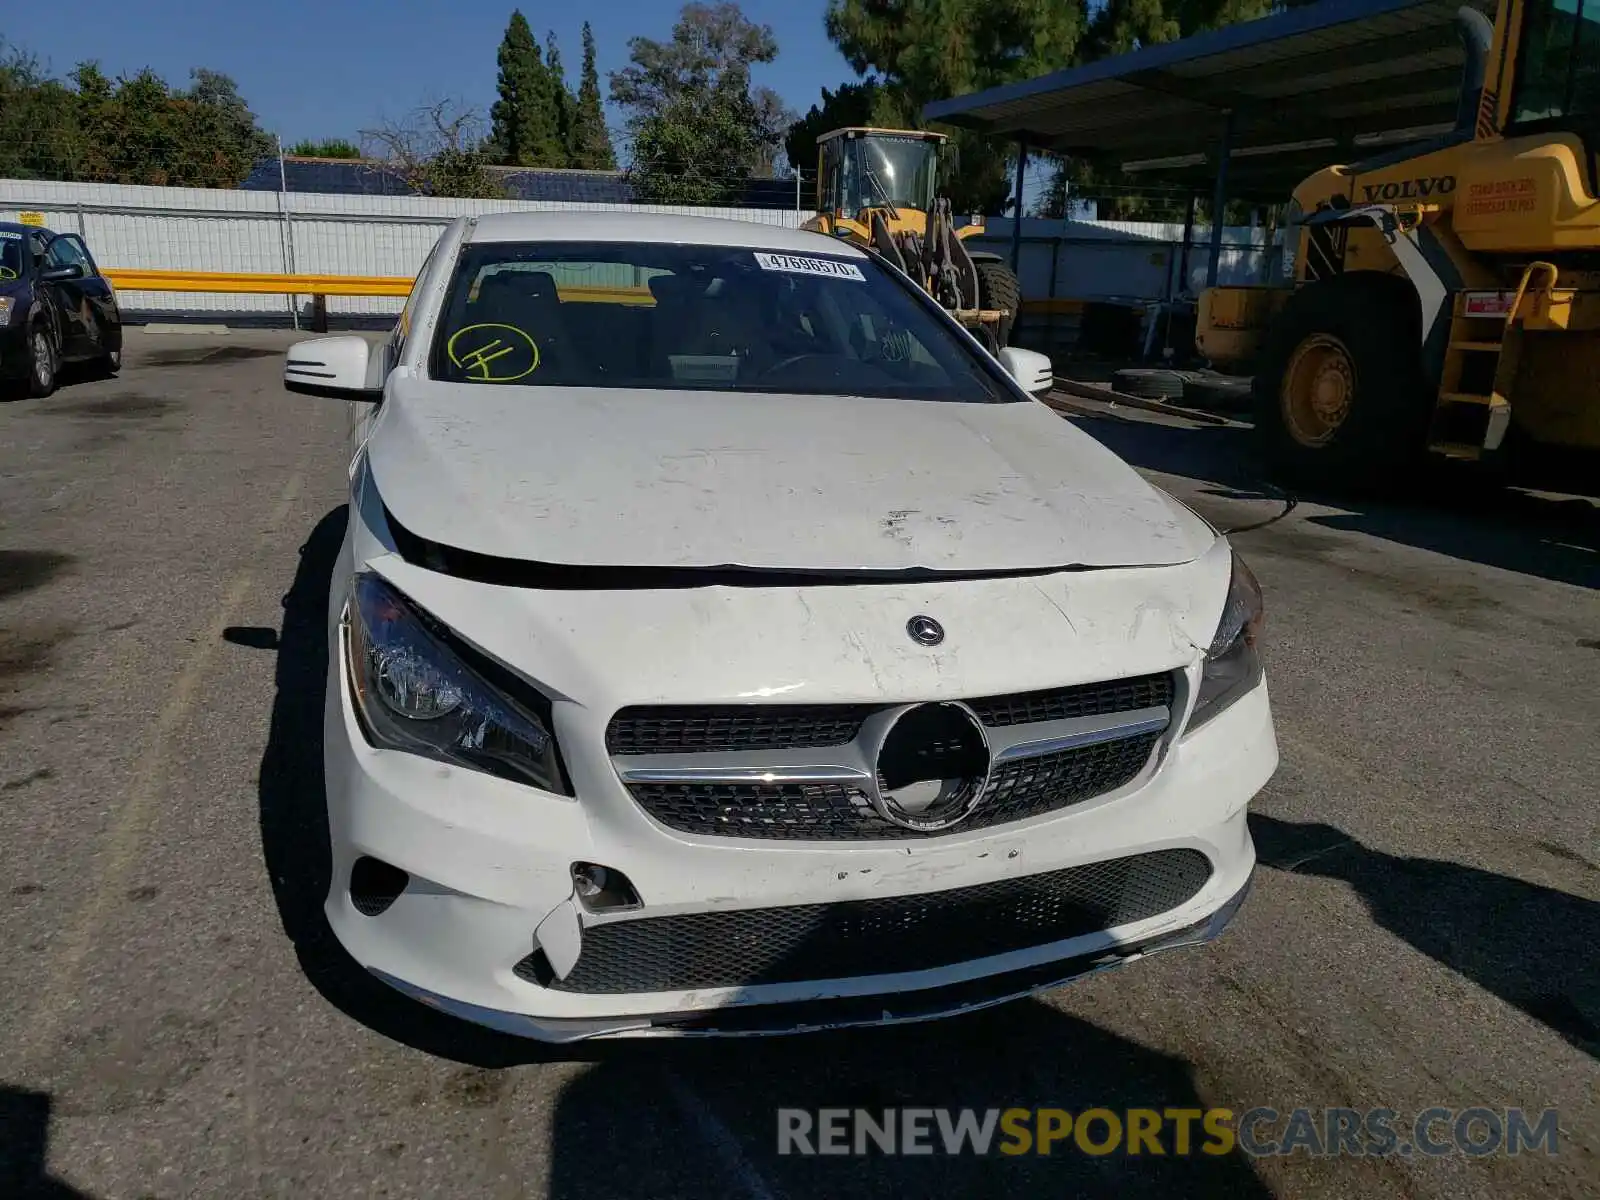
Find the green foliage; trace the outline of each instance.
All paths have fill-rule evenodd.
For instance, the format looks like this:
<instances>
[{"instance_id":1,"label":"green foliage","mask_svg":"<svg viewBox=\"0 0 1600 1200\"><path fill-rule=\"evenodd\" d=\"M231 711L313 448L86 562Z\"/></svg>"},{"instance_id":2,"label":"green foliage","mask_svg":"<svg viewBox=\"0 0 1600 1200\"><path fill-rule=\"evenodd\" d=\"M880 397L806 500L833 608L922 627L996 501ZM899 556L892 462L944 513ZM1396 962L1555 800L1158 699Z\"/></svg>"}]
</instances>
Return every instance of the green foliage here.
<instances>
[{"instance_id":1,"label":"green foliage","mask_svg":"<svg viewBox=\"0 0 1600 1200\"><path fill-rule=\"evenodd\" d=\"M583 57L579 87L573 112L569 142L571 165L578 168L598 170L614 170L616 166L615 154L606 125L595 58L596 54L595 42L590 23L583 24Z\"/></svg>"},{"instance_id":2,"label":"green foliage","mask_svg":"<svg viewBox=\"0 0 1600 1200\"><path fill-rule=\"evenodd\" d=\"M610 75L612 99L630 110L628 126L632 138L631 175L640 198L660 202L715 204L738 195L750 175L770 173L784 132L792 118L774 92L751 86L750 67L775 60L778 46L770 27L749 22L736 3L685 4L667 42L638 37L630 40L630 66Z\"/></svg>"},{"instance_id":3,"label":"green foliage","mask_svg":"<svg viewBox=\"0 0 1600 1200\"><path fill-rule=\"evenodd\" d=\"M556 165L564 167L572 165L572 134L576 105L576 100L567 86L561 57L554 33L550 30L547 34L546 44L545 67L547 76L546 93L551 122L561 149L561 161Z\"/></svg>"},{"instance_id":4,"label":"green foliage","mask_svg":"<svg viewBox=\"0 0 1600 1200\"><path fill-rule=\"evenodd\" d=\"M526 19L518 9L512 14L498 52L497 99L491 109L490 154L502 165L530 167L566 167L568 154L561 130L559 92L565 94L565 85L551 74Z\"/></svg>"},{"instance_id":5,"label":"green foliage","mask_svg":"<svg viewBox=\"0 0 1600 1200\"><path fill-rule=\"evenodd\" d=\"M352 142L339 138L329 138L318 141L301 140L287 149L286 153L293 156L327 159L358 159L361 155L360 149Z\"/></svg>"},{"instance_id":6,"label":"green foliage","mask_svg":"<svg viewBox=\"0 0 1600 1200\"><path fill-rule=\"evenodd\" d=\"M259 159L274 152L273 140L261 130L231 77L204 68L193 71L188 89L173 89L150 69L112 81L93 63L80 64L67 83L47 77L35 60L15 49L0 54L0 174L15 177L224 188L237 187Z\"/></svg>"},{"instance_id":7,"label":"green foliage","mask_svg":"<svg viewBox=\"0 0 1600 1200\"><path fill-rule=\"evenodd\" d=\"M881 81L882 98L876 110L892 124L920 129L922 107L930 101L1036 76L1071 62L1088 22L1087 0L829 0L825 24L830 37L858 74L874 73ZM946 191L957 211L998 212L1006 196L1007 150L980 136L954 130Z\"/></svg>"},{"instance_id":8,"label":"green foliage","mask_svg":"<svg viewBox=\"0 0 1600 1200\"><path fill-rule=\"evenodd\" d=\"M821 135L839 128L877 124L876 112L881 100L881 90L876 80L869 79L861 83L844 83L837 90L821 89L821 105L812 105L806 114L789 126L784 142L787 159L795 170L808 174L816 171L818 162L817 142Z\"/></svg>"}]
</instances>

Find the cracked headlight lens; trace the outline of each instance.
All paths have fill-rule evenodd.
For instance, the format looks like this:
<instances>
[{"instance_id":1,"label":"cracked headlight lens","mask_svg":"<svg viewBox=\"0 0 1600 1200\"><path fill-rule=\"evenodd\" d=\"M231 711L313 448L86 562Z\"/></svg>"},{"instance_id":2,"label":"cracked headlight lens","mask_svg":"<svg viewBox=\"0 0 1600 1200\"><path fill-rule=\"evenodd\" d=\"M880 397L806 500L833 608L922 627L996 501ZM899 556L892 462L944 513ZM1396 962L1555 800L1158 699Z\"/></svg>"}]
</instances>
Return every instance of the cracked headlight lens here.
<instances>
[{"instance_id":1,"label":"cracked headlight lens","mask_svg":"<svg viewBox=\"0 0 1600 1200\"><path fill-rule=\"evenodd\" d=\"M1214 637L1205 657L1196 703L1186 728L1192 731L1213 718L1255 687L1263 675L1257 644L1264 617L1263 597L1258 582L1248 567L1235 551L1232 558L1232 572L1226 603Z\"/></svg>"},{"instance_id":2,"label":"cracked headlight lens","mask_svg":"<svg viewBox=\"0 0 1600 1200\"><path fill-rule=\"evenodd\" d=\"M364 572L356 577L345 618L347 667L355 702L364 731L374 746L404 751L490 773L556 793L568 794L550 728L548 701L504 669L462 644L379 576Z\"/></svg>"}]
</instances>

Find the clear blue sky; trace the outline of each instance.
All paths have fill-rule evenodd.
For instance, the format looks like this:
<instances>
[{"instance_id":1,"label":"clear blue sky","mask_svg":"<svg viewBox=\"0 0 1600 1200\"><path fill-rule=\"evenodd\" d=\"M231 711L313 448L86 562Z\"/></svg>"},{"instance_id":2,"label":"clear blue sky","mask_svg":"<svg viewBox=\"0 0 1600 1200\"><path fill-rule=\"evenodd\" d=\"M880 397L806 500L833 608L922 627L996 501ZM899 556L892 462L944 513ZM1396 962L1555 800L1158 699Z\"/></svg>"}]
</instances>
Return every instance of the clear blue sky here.
<instances>
[{"instance_id":1,"label":"clear blue sky","mask_svg":"<svg viewBox=\"0 0 1600 1200\"><path fill-rule=\"evenodd\" d=\"M40 57L53 72L65 75L79 60L96 59L110 76L150 67L174 84L185 84L191 67L205 66L233 76L264 127L290 143L302 138L349 137L387 117L398 119L424 101L459 99L486 111L494 98L496 50L513 7L521 7L541 41L547 29L555 30L570 83L575 87L581 62L581 28L585 11L594 26L603 95L608 71L626 65L629 37L667 38L680 6L679 0L617 0L601 5L516 3L505 0L260 0L80 0L67 6L9 0L0 37ZM773 88L799 113L818 100L819 89L854 77L823 31L824 0L745 0L745 13L775 30L781 54L775 63L758 69L757 82Z\"/></svg>"}]
</instances>

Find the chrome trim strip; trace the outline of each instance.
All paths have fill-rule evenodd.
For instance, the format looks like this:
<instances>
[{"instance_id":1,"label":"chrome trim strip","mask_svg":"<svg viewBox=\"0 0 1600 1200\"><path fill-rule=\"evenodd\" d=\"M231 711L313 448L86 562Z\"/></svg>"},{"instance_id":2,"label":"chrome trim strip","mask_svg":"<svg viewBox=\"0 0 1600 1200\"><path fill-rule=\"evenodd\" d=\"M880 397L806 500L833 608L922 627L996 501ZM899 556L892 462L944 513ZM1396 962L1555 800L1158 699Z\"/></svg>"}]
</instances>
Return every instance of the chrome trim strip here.
<instances>
[{"instance_id":1,"label":"chrome trim strip","mask_svg":"<svg viewBox=\"0 0 1600 1200\"><path fill-rule=\"evenodd\" d=\"M861 768L837 764L745 766L623 766L627 758L620 756L616 759L621 777L625 783L719 784L792 784L841 782L863 784L871 780L871 773Z\"/></svg>"},{"instance_id":2,"label":"chrome trim strip","mask_svg":"<svg viewBox=\"0 0 1600 1200\"><path fill-rule=\"evenodd\" d=\"M1171 715L1166 705L1109 714L988 729L994 764L1035 757L1056 752L1165 730L1170 725Z\"/></svg>"}]
</instances>

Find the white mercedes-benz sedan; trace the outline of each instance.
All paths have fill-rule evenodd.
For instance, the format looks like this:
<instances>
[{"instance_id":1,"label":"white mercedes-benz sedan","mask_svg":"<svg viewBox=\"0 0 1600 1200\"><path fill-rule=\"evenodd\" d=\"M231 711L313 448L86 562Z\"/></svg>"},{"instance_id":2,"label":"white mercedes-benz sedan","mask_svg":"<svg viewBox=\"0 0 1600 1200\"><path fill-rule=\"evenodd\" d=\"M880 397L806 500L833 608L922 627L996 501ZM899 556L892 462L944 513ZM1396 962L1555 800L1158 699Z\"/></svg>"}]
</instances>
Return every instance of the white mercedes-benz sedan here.
<instances>
[{"instance_id":1,"label":"white mercedes-benz sedan","mask_svg":"<svg viewBox=\"0 0 1600 1200\"><path fill-rule=\"evenodd\" d=\"M675 1033L763 1033L923 1019L1023 996L1094 970L1216 936L1241 904L1255 865L1246 805L1274 772L1278 755L1257 645L1263 610L1258 585L1223 536L1029 393L1050 387L1049 361L1022 349L991 354L897 270L848 243L755 223L651 215L522 213L458 219L437 241L387 342L333 336L295 344L284 367L290 390L356 401L348 532L329 595L325 766L334 876L325 911L336 937L362 967L416 999L481 1024L545 1040Z\"/></svg>"}]
</instances>

